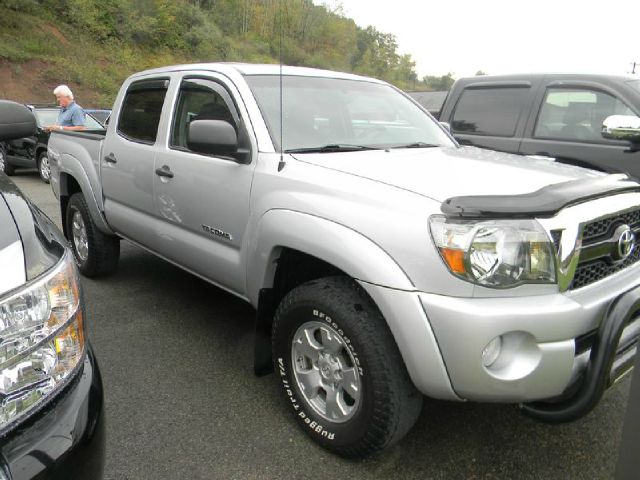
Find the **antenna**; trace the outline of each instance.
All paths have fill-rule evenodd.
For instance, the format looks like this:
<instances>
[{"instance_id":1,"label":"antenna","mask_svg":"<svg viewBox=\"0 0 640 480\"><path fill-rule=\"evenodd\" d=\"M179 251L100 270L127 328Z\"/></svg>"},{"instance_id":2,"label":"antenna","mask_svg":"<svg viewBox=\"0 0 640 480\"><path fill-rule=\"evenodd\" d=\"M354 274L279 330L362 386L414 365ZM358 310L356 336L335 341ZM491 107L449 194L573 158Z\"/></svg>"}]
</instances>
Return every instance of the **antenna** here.
<instances>
[{"instance_id":1,"label":"antenna","mask_svg":"<svg viewBox=\"0 0 640 480\"><path fill-rule=\"evenodd\" d=\"M283 137L283 77L282 73L283 61L282 49L283 37L283 29L282 0L279 1L280 26L279 51L279 85L280 107L280 160L278 164L278 173L285 167L286 163L283 157L284 150Z\"/></svg>"}]
</instances>

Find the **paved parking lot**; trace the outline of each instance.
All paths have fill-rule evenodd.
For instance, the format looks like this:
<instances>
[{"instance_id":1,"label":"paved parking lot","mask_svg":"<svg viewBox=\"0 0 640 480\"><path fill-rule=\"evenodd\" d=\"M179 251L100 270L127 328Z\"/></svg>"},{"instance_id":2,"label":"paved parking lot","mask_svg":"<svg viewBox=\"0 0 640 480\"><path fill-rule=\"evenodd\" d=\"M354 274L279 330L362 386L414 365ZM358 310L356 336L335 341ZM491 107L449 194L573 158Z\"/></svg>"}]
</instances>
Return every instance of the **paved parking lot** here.
<instances>
[{"instance_id":1,"label":"paved parking lot","mask_svg":"<svg viewBox=\"0 0 640 480\"><path fill-rule=\"evenodd\" d=\"M101 367L105 387L108 428L107 479L322 478L398 478L409 479L444 478L476 479L483 478L611 478L615 467L630 382L628 377L611 389L595 412L579 422L555 426L538 423L519 414L516 406L427 401L417 425L400 444L376 458L358 462L342 460L320 449L293 423L273 376L255 378L252 371L253 308L236 298L124 241L119 268L115 274L98 280L83 279L89 334ZM41 183L35 173L23 173L13 177L21 189L60 226L57 203L48 185Z\"/></svg>"}]
</instances>

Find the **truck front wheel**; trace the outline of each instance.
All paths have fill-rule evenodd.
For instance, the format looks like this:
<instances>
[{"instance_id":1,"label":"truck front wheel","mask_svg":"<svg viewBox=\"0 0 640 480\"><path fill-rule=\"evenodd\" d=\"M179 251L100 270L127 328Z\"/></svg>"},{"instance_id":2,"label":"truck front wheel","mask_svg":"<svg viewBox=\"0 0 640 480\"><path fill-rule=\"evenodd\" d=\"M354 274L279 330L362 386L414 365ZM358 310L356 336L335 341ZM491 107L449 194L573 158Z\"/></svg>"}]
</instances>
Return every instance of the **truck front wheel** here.
<instances>
[{"instance_id":1,"label":"truck front wheel","mask_svg":"<svg viewBox=\"0 0 640 480\"><path fill-rule=\"evenodd\" d=\"M67 237L70 241L76 262L80 271L86 276L93 277L108 273L115 269L119 260L120 246L118 237L107 235L101 232L93 222L83 194L79 192L74 194L70 198L67 206L65 219Z\"/></svg>"},{"instance_id":2,"label":"truck front wheel","mask_svg":"<svg viewBox=\"0 0 640 480\"><path fill-rule=\"evenodd\" d=\"M306 283L294 289L285 296L278 308L274 319L272 335L274 365L277 377L284 390L286 400L302 429L324 448L345 457L366 457L398 442L410 429L420 414L423 399L410 380L399 351L384 319L367 294L351 279L344 277L328 277Z\"/></svg>"}]
</instances>

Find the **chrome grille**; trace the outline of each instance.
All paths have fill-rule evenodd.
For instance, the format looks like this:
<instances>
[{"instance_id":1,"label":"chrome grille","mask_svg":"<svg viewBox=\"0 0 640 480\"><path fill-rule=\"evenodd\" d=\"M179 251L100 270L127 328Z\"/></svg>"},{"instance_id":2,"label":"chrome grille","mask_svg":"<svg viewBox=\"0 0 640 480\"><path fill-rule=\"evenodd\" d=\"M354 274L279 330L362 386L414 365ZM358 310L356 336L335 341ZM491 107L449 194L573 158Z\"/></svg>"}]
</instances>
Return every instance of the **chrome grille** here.
<instances>
[{"instance_id":1,"label":"chrome grille","mask_svg":"<svg viewBox=\"0 0 640 480\"><path fill-rule=\"evenodd\" d=\"M574 278L570 288L575 289L583 287L620 271L632 265L640 260L640 250L637 246L631 255L623 262L616 264L611 264L604 260L597 260L583 264L579 264L574 275Z\"/></svg>"},{"instance_id":2,"label":"chrome grille","mask_svg":"<svg viewBox=\"0 0 640 480\"><path fill-rule=\"evenodd\" d=\"M583 233L583 245L588 244L611 235L616 227L622 224L626 224L632 227L640 225L640 209L619 215L599 220L586 224Z\"/></svg>"},{"instance_id":3,"label":"chrome grille","mask_svg":"<svg viewBox=\"0 0 640 480\"><path fill-rule=\"evenodd\" d=\"M620 262L612 262L611 259L602 258L588 261L580 261L576 269L570 289L577 289L598 281L622 270L640 261L640 245L636 245L636 247L628 258ZM584 249L603 240L611 238L616 228L621 225L628 225L637 232L640 227L640 209L638 209L598 220L586 224L583 231L582 240L582 248Z\"/></svg>"}]
</instances>

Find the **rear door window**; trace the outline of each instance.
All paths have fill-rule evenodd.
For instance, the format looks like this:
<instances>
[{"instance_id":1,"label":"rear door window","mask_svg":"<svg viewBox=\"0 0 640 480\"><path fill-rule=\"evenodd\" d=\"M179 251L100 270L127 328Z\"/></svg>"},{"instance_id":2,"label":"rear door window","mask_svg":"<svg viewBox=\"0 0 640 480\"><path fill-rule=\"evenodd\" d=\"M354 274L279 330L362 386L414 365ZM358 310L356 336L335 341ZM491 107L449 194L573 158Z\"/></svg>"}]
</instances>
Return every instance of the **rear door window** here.
<instances>
[{"instance_id":1,"label":"rear door window","mask_svg":"<svg viewBox=\"0 0 640 480\"><path fill-rule=\"evenodd\" d=\"M499 88L478 88L468 89L464 91L455 108L452 119L452 127L454 132L459 133L508 137L513 137L530 89L526 87L501 87Z\"/></svg>"},{"instance_id":2,"label":"rear door window","mask_svg":"<svg viewBox=\"0 0 640 480\"><path fill-rule=\"evenodd\" d=\"M538 138L547 138L571 141L602 142L607 142L601 135L603 121L610 115L628 115L635 116L634 112L620 100L606 93L596 90L576 88L548 88L535 127L534 136Z\"/></svg>"},{"instance_id":3,"label":"rear door window","mask_svg":"<svg viewBox=\"0 0 640 480\"><path fill-rule=\"evenodd\" d=\"M148 80L133 83L128 90L121 109L117 130L119 134L129 140L149 144L155 143L162 109L167 91L169 81L164 79Z\"/></svg>"}]
</instances>

